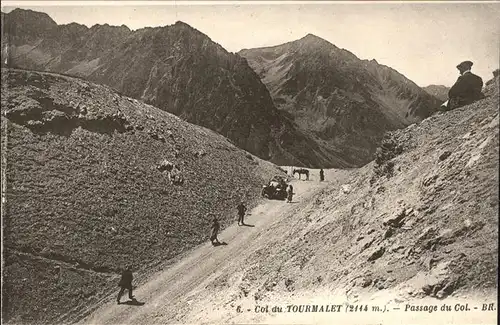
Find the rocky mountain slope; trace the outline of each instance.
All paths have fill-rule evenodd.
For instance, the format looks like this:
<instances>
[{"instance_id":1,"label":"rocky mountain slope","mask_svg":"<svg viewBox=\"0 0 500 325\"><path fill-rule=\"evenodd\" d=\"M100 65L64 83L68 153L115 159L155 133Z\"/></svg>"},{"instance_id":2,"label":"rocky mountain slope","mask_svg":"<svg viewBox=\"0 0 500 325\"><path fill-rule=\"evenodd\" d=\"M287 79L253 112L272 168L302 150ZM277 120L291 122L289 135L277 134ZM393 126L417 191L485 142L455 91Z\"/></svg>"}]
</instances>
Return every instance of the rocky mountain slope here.
<instances>
[{"instance_id":1,"label":"rocky mountain slope","mask_svg":"<svg viewBox=\"0 0 500 325\"><path fill-rule=\"evenodd\" d=\"M177 263L152 274L139 287L136 293L146 304L140 308L133 306L117 306L111 296L80 324L339 324L494 324L497 318L497 298L498 244L499 82L497 78L484 89L487 98L470 105L425 119L422 123L387 134L373 162L361 168L326 170L326 180L318 183L318 170L311 170L310 181L293 180L295 195L292 204L268 200L257 206L246 219L253 227L230 226L220 236L230 244L213 249L209 244L199 246ZM443 311L444 304L453 309ZM467 311L454 308L467 306Z\"/></svg>"},{"instance_id":2,"label":"rocky mountain slope","mask_svg":"<svg viewBox=\"0 0 500 325\"><path fill-rule=\"evenodd\" d=\"M96 85L83 80L54 74L2 68L1 112L2 142L2 182L6 176L6 204L2 203L4 265L2 290L3 320L12 323L55 323L67 312L78 312L116 289L118 271L130 263L138 274L160 262L171 259L208 238L212 212L220 217L224 226L234 221L237 203L243 198L252 206L260 196L260 186L272 176L283 172L276 167L236 147L222 136L208 129L190 124L167 112L122 95L103 85ZM169 179L164 159L179 167L179 171Z\"/></svg>"},{"instance_id":3,"label":"rocky mountain slope","mask_svg":"<svg viewBox=\"0 0 500 325\"><path fill-rule=\"evenodd\" d=\"M444 102L448 99L448 95L449 87L448 87L441 85L430 85L422 88L424 89L424 90L441 101Z\"/></svg>"},{"instance_id":4,"label":"rocky mountain slope","mask_svg":"<svg viewBox=\"0 0 500 325\"><path fill-rule=\"evenodd\" d=\"M427 118L422 123L388 134L375 161L359 169L351 169L346 177L338 170L327 172L327 184L308 200L304 200L276 219L275 224L261 232L256 243L244 258L203 283L210 291L197 288L185 295L190 304L176 320L182 323L308 323L315 322L328 324L341 322L347 324L376 323L430 323L423 314L391 310L394 306L404 308L405 304L422 305L467 302L473 312L432 314L444 323L455 323L459 317L466 324L478 323L478 319L494 322L497 311L477 312L472 307L496 301L498 262L498 188L499 140L498 91L499 77L486 88L487 98L465 107ZM311 304L341 304L345 303L387 307L396 318L390 321L386 313L293 313L270 311L272 306ZM237 307L254 310L256 305L270 307L266 313L236 312Z\"/></svg>"},{"instance_id":5,"label":"rocky mountain slope","mask_svg":"<svg viewBox=\"0 0 500 325\"><path fill-rule=\"evenodd\" d=\"M359 59L349 51L341 49L321 38L308 33L303 39L272 47L241 50L239 54L247 59L251 67L255 70L269 90L274 102L279 109L287 112L291 115L302 130L311 130L315 137L324 141L327 147L340 149L348 161L368 162L373 156L374 151L385 131L403 127L430 115L439 104L437 100L398 72L386 66L378 64L375 60L365 61Z\"/></svg>"},{"instance_id":6,"label":"rocky mountain slope","mask_svg":"<svg viewBox=\"0 0 500 325\"><path fill-rule=\"evenodd\" d=\"M190 269L197 274L196 281L178 283L175 298L168 291L153 297L144 308L113 305L116 318L126 314L136 321L148 320L156 323L245 322L285 323L311 320L311 314L235 312L237 307L248 308L297 303L374 303L372 298L389 307L426 298L443 300L465 297L465 301L491 302L497 287L498 255L498 194L499 130L498 125L499 77L485 86L486 98L471 105L427 118L423 122L389 134L385 139L373 162L359 169L327 171L327 183L315 184L317 171L312 172L311 181L297 181L295 203L270 202L252 211L255 224L246 234L233 228L234 243L201 257ZM226 139L206 129L191 125L165 112L85 81L46 73L2 70L2 169L7 175L7 202L4 216L3 320L12 323L58 323L75 315L82 316L114 298L118 268L131 261L139 278L157 264L169 273L169 263L161 263L206 239L207 212L221 214L226 224L233 220L234 204L245 194L250 202L257 196L260 183L279 170L228 143ZM171 184L158 166L164 158L179 166L185 181L181 184ZM338 322L337 314L323 313L324 323ZM202 263L208 263L215 271L203 274ZM152 282L156 291L172 283ZM410 323L415 314L401 313ZM226 249L242 253L236 255L226 254ZM246 245L237 246L240 236Z\"/></svg>"},{"instance_id":7,"label":"rocky mountain slope","mask_svg":"<svg viewBox=\"0 0 500 325\"><path fill-rule=\"evenodd\" d=\"M238 55L228 52L204 34L182 22L169 26L153 28L145 28L133 31L124 26L95 25L90 28L77 24L57 25L47 14L17 9L7 14L2 14L2 66L55 72L82 77L94 82L105 84L130 97L138 99L174 114L189 122L207 127L231 139L236 145L262 158L280 164L291 164L307 166L350 166L361 163L346 156L339 150L325 146L305 130L300 130L289 117L278 111L274 105L267 89L244 59Z\"/></svg>"}]
</instances>

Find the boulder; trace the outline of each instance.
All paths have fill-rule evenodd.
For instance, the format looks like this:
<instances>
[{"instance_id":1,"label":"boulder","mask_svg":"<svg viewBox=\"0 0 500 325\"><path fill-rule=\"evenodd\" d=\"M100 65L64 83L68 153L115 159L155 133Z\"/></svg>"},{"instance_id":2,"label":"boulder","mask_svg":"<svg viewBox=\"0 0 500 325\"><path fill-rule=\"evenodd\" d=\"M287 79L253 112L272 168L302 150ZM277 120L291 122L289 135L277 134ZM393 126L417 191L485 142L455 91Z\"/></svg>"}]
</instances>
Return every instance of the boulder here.
<instances>
[{"instance_id":1,"label":"boulder","mask_svg":"<svg viewBox=\"0 0 500 325\"><path fill-rule=\"evenodd\" d=\"M374 261L380 258L385 252L385 247L380 247L376 250L369 256L368 261Z\"/></svg>"}]
</instances>

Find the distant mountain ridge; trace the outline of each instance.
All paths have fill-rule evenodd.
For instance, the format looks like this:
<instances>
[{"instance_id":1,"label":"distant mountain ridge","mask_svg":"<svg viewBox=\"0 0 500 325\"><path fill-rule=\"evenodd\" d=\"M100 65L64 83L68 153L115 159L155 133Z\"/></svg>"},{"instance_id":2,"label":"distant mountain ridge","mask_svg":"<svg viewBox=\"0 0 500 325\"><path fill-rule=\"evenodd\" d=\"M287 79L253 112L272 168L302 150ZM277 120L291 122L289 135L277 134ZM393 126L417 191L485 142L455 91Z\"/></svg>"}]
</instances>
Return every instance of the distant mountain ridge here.
<instances>
[{"instance_id":1,"label":"distant mountain ridge","mask_svg":"<svg viewBox=\"0 0 500 325\"><path fill-rule=\"evenodd\" d=\"M282 165L323 166L353 166L365 162L345 160L340 153L323 146L305 132L298 130L291 119L277 110L266 88L244 58L228 52L204 34L180 21L173 25L153 28L148 27L132 31L125 26L94 25L90 28L76 23L57 25L48 15L28 10L16 9L7 14L2 13L2 66L56 72L85 78L91 81L108 85L128 96L136 98L179 116L186 121L207 127L229 138L238 146L260 157Z\"/></svg>"},{"instance_id":2,"label":"distant mountain ridge","mask_svg":"<svg viewBox=\"0 0 500 325\"><path fill-rule=\"evenodd\" d=\"M47 14L17 9L2 15L2 66L56 72L85 78L91 81L108 85L128 96L136 98L176 115L185 120L211 129L229 138L238 146L260 157L282 165L296 165L314 167L350 167L362 165L373 159L373 153L385 131L402 127L429 114L427 110L433 105L429 95L415 90L417 86L409 82L402 84L399 79L407 80L388 68L361 61L353 54L313 35L278 47L258 60L259 55L249 55L252 50L240 51L241 55L230 53L201 32L182 22L169 26L131 30L125 26L95 25L89 28L76 23L57 25Z\"/></svg>"},{"instance_id":3,"label":"distant mountain ridge","mask_svg":"<svg viewBox=\"0 0 500 325\"><path fill-rule=\"evenodd\" d=\"M312 130L317 137L327 142L329 146L343 149L344 154L353 159L365 160L370 157L385 131L400 128L427 117L439 103L437 99L428 94L407 78L393 69L379 64L374 60L361 60L349 51L342 49L315 35L309 34L299 40L271 47L241 50L239 54L247 59L250 65L259 75L268 88L276 106L291 115L302 130Z\"/></svg>"},{"instance_id":4,"label":"distant mountain ridge","mask_svg":"<svg viewBox=\"0 0 500 325\"><path fill-rule=\"evenodd\" d=\"M423 89L433 96L439 99L440 101L445 102L448 98L448 93L450 88L443 85L428 85L430 86L423 87Z\"/></svg>"}]
</instances>

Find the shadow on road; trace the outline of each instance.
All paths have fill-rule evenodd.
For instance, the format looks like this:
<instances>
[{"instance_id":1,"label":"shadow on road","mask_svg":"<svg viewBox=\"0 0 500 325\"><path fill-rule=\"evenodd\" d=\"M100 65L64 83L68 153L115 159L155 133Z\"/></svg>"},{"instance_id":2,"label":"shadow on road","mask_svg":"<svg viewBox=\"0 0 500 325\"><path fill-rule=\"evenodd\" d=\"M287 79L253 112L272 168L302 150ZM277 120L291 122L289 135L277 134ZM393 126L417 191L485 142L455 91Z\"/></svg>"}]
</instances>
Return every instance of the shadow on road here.
<instances>
[{"instance_id":1,"label":"shadow on road","mask_svg":"<svg viewBox=\"0 0 500 325\"><path fill-rule=\"evenodd\" d=\"M119 303L123 305L124 305L141 306L145 304L145 302L140 302L134 299L133 300L129 300L125 302Z\"/></svg>"},{"instance_id":2,"label":"shadow on road","mask_svg":"<svg viewBox=\"0 0 500 325\"><path fill-rule=\"evenodd\" d=\"M216 242L212 244L214 245L212 246L216 246L214 247L224 245L229 245L225 242Z\"/></svg>"},{"instance_id":3,"label":"shadow on road","mask_svg":"<svg viewBox=\"0 0 500 325\"><path fill-rule=\"evenodd\" d=\"M255 225L247 224L242 224L241 226L251 227L255 227Z\"/></svg>"}]
</instances>

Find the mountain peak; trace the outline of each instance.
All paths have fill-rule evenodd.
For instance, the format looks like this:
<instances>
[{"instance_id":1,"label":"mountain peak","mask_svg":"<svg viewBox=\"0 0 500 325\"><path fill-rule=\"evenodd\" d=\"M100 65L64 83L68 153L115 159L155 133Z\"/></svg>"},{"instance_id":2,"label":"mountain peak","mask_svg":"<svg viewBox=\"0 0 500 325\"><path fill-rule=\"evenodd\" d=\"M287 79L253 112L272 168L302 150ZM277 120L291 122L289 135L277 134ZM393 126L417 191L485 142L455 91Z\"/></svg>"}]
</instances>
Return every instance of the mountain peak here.
<instances>
[{"instance_id":1,"label":"mountain peak","mask_svg":"<svg viewBox=\"0 0 500 325\"><path fill-rule=\"evenodd\" d=\"M176 30L187 31L191 33L193 32L198 34L202 34L206 36L206 35L201 32L197 29L185 22L181 21L176 21L175 24L167 26L164 27L168 28L172 28Z\"/></svg>"},{"instance_id":2,"label":"mountain peak","mask_svg":"<svg viewBox=\"0 0 500 325\"><path fill-rule=\"evenodd\" d=\"M39 24L42 24L48 27L57 26L57 24L48 14L41 12L25 9L17 8L5 15L20 21L33 23L36 22Z\"/></svg>"},{"instance_id":3,"label":"mountain peak","mask_svg":"<svg viewBox=\"0 0 500 325\"><path fill-rule=\"evenodd\" d=\"M44 37L49 32L57 28L57 24L50 16L45 13L31 10L27 10L16 8L10 12L2 15L2 40L4 35L4 30L14 31L18 35L22 35L24 41L30 42L34 42L39 39ZM13 43L14 40L10 39Z\"/></svg>"},{"instance_id":4,"label":"mountain peak","mask_svg":"<svg viewBox=\"0 0 500 325\"><path fill-rule=\"evenodd\" d=\"M174 25L174 26L178 27L182 27L191 29L195 29L192 26L182 21L176 21Z\"/></svg>"},{"instance_id":5,"label":"mountain peak","mask_svg":"<svg viewBox=\"0 0 500 325\"><path fill-rule=\"evenodd\" d=\"M322 38L313 34L309 33L308 34L300 39L299 40L299 41L303 41L312 42L310 41L317 42L329 42Z\"/></svg>"},{"instance_id":6,"label":"mountain peak","mask_svg":"<svg viewBox=\"0 0 500 325\"><path fill-rule=\"evenodd\" d=\"M336 46L328 41L320 37L310 33L307 34L307 35L296 41L296 43L303 45L315 47L332 47L336 48Z\"/></svg>"},{"instance_id":7,"label":"mountain peak","mask_svg":"<svg viewBox=\"0 0 500 325\"><path fill-rule=\"evenodd\" d=\"M119 26L111 25L110 25L107 23L103 24L97 24L93 25L90 29L94 31L94 30L105 31L118 31L131 32L131 30L127 26L123 24Z\"/></svg>"},{"instance_id":8,"label":"mountain peak","mask_svg":"<svg viewBox=\"0 0 500 325\"><path fill-rule=\"evenodd\" d=\"M307 35L302 38L303 39L312 39L325 40L323 39L322 38L311 33L308 33Z\"/></svg>"}]
</instances>

